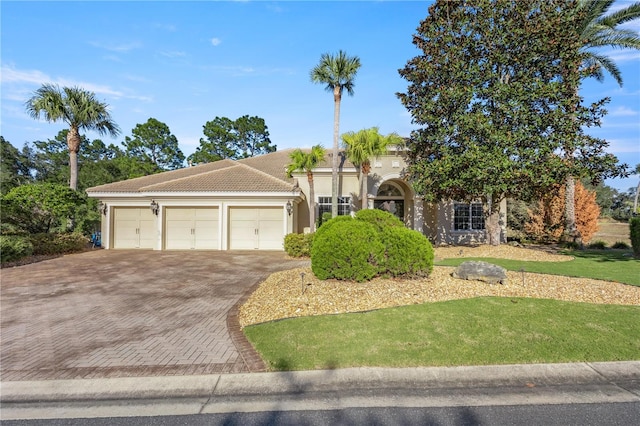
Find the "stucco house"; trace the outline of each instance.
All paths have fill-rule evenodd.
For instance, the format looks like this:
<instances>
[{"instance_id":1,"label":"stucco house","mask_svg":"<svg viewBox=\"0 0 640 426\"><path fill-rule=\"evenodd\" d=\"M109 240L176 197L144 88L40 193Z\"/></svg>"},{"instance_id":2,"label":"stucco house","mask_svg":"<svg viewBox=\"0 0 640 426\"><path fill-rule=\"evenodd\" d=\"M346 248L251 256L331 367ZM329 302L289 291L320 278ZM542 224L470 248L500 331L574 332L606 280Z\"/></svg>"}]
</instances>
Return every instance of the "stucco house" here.
<instances>
[{"instance_id":1,"label":"stucco house","mask_svg":"<svg viewBox=\"0 0 640 426\"><path fill-rule=\"evenodd\" d=\"M315 200L310 200L307 175L302 173L287 177L285 172L293 150L289 149L242 160L223 160L89 188L87 194L100 200L102 216L102 245L108 249L198 250L282 250L284 236L289 233L301 233L309 230L309 208L316 208L316 218L331 210L331 153L314 172ZM401 150L391 147L387 154L372 160L367 193L368 207L385 209L397 215L409 228L419 230L436 244L458 244L479 243L484 240L484 224L481 204L446 201L438 203L425 203L402 177L405 164ZM339 179L339 214L350 214L360 208L358 170L341 153Z\"/></svg>"}]
</instances>

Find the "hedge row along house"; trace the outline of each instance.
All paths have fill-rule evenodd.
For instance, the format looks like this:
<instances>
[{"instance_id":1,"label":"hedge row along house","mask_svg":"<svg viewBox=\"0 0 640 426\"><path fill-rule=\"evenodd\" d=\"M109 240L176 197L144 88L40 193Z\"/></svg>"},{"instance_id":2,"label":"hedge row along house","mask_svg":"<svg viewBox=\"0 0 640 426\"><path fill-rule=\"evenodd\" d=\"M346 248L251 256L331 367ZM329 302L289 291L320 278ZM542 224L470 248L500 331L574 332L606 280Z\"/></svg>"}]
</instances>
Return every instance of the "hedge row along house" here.
<instances>
[{"instance_id":1,"label":"hedge row along house","mask_svg":"<svg viewBox=\"0 0 640 426\"><path fill-rule=\"evenodd\" d=\"M295 173L288 178L286 172L292 149L239 160L225 159L209 163L89 188L88 196L99 199L102 216L102 245L108 249L203 250L282 250L285 234L309 232L309 209L316 209L315 218L321 218L323 213L331 211L331 154L313 171L315 199L309 200L309 184L306 173ZM424 202L404 178L405 161L402 149L392 146L386 154L372 160L366 195L368 208L384 209L396 215L410 228L423 232L435 245L483 243L485 237L482 204L457 202L453 200L431 203ZM350 214L360 208L358 169L341 154L339 160L339 214ZM506 202L501 208L501 215L506 216ZM501 234L506 241L506 228Z\"/></svg>"}]
</instances>

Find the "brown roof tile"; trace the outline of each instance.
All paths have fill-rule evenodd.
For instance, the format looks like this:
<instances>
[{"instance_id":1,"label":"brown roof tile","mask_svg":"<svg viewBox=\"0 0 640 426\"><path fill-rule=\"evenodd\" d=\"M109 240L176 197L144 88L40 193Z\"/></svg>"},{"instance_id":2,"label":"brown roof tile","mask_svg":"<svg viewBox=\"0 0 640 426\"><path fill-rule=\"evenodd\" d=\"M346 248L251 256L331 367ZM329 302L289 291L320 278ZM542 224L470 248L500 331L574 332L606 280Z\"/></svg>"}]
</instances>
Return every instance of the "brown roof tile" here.
<instances>
[{"instance_id":1,"label":"brown roof tile","mask_svg":"<svg viewBox=\"0 0 640 426\"><path fill-rule=\"evenodd\" d=\"M227 159L185 168L98 186L87 189L88 193L106 192L119 193L145 192L284 192L293 190L294 179L286 177L285 168L290 160L289 154L294 150L290 149L236 161Z\"/></svg>"}]
</instances>

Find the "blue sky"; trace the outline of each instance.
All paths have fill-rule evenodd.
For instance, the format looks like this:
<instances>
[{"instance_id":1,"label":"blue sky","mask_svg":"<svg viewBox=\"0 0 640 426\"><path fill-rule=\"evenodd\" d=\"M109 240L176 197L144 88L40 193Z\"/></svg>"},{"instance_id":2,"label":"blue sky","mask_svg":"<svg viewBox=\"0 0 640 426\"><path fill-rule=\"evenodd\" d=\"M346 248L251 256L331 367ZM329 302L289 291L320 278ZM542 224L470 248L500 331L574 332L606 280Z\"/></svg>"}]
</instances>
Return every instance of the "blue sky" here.
<instances>
[{"instance_id":1,"label":"blue sky","mask_svg":"<svg viewBox=\"0 0 640 426\"><path fill-rule=\"evenodd\" d=\"M234 119L247 114L264 118L272 141L280 149L332 144L333 120L333 98L322 86L310 83L309 70L318 63L321 53L343 51L361 58L362 66L356 78L355 96L342 98L340 133L378 126L382 133L396 132L407 137L413 128L409 114L394 94L405 91L408 85L396 72L418 53L411 40L421 19L425 19L430 1L354 1L292 2L251 1L219 2L207 1L181 2L174 1L46 2L0 1L1 27L1 100L0 131L4 138L19 148L26 142L53 138L65 125L32 120L25 112L24 103L42 83L56 83L62 86L80 86L96 93L98 98L110 105L111 115L123 132L117 139L90 133L86 136L118 144L138 125L152 117L167 124L187 156L197 148L204 124L218 116ZM640 162L640 53L618 50L610 53L620 67L625 83L621 89L608 74L603 83L588 80L580 93L590 102L609 95L612 99L602 127L588 132L611 142L610 151L632 166ZM637 176L606 182L623 191L638 184ZM640 31L639 21L629 26Z\"/></svg>"}]
</instances>

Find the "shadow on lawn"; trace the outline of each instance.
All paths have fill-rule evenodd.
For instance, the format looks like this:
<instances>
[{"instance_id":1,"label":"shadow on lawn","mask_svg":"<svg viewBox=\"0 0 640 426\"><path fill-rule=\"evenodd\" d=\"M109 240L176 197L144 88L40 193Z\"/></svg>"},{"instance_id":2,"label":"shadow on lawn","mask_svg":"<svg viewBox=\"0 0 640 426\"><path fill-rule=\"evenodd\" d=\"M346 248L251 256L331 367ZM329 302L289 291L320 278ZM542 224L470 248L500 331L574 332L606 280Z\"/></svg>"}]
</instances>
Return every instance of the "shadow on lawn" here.
<instances>
[{"instance_id":1,"label":"shadow on lawn","mask_svg":"<svg viewBox=\"0 0 640 426\"><path fill-rule=\"evenodd\" d=\"M632 252L627 250L583 250L585 251L576 250L574 251L568 251L564 253L575 257L599 262L626 262L636 260L633 256Z\"/></svg>"}]
</instances>

